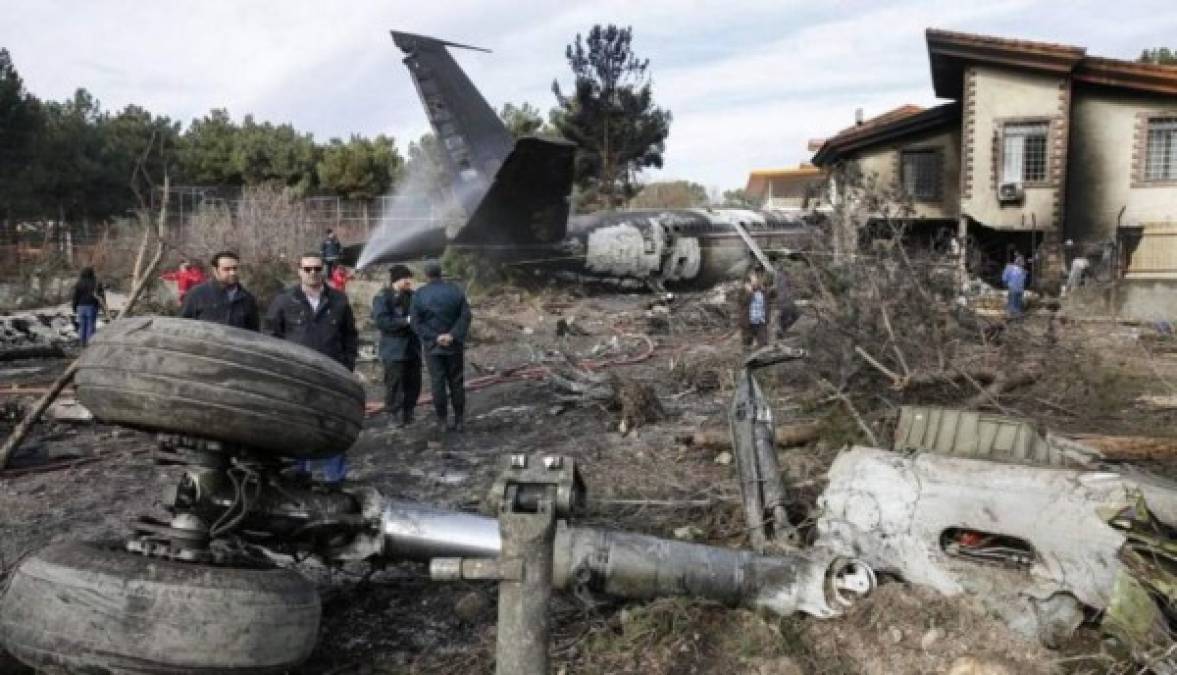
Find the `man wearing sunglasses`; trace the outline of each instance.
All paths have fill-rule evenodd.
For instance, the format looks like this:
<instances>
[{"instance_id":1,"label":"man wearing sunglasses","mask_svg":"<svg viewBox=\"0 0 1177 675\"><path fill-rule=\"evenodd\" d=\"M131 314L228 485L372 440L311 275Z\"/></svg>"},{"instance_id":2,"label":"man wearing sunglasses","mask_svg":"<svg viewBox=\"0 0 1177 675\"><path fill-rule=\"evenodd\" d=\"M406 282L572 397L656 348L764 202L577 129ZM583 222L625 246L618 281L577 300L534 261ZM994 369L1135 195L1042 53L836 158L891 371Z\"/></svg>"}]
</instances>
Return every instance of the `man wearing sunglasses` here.
<instances>
[{"instance_id":1,"label":"man wearing sunglasses","mask_svg":"<svg viewBox=\"0 0 1177 675\"><path fill-rule=\"evenodd\" d=\"M324 260L319 254L309 253L301 257L298 270L300 282L278 294L271 303L267 312L265 330L270 335L297 343L315 350L340 363L349 370L354 370L358 349L358 336L353 313L346 295L324 284ZM324 460L317 460L306 468L322 468L326 482L336 482L343 480L347 470L346 458L343 454Z\"/></svg>"}]
</instances>

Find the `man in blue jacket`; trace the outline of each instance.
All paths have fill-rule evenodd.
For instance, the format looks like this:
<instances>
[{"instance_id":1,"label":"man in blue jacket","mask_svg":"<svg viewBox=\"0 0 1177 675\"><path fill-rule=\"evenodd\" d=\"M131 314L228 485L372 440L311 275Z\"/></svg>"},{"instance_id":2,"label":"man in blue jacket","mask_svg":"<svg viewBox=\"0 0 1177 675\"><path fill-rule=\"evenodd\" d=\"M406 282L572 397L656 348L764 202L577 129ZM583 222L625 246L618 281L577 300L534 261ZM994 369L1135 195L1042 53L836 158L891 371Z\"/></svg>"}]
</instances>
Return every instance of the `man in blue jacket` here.
<instances>
[{"instance_id":1,"label":"man in blue jacket","mask_svg":"<svg viewBox=\"0 0 1177 675\"><path fill-rule=\"evenodd\" d=\"M432 398L439 423L449 431L464 431L464 348L472 315L464 292L455 285L442 280L441 265L436 261L429 261L424 268L429 282L417 290L412 299L410 309L410 324L423 346L431 378ZM450 402L454 412L453 421L447 421Z\"/></svg>"},{"instance_id":2,"label":"man in blue jacket","mask_svg":"<svg viewBox=\"0 0 1177 675\"><path fill-rule=\"evenodd\" d=\"M1025 259L1021 254L1017 254L1014 260L1007 265L1002 274L1002 280L1007 289L1007 313L1010 318L1017 318L1021 316L1024 310L1024 294L1026 286L1027 274L1025 267Z\"/></svg>"},{"instance_id":3,"label":"man in blue jacket","mask_svg":"<svg viewBox=\"0 0 1177 675\"><path fill-rule=\"evenodd\" d=\"M412 423L414 410L421 388L421 343L411 326L410 308L414 292L411 272L405 265L393 265L389 271L389 287L379 292L373 300L372 317L381 335L379 346L381 359L384 368L385 396L385 411L396 420L396 427L404 427Z\"/></svg>"}]
</instances>

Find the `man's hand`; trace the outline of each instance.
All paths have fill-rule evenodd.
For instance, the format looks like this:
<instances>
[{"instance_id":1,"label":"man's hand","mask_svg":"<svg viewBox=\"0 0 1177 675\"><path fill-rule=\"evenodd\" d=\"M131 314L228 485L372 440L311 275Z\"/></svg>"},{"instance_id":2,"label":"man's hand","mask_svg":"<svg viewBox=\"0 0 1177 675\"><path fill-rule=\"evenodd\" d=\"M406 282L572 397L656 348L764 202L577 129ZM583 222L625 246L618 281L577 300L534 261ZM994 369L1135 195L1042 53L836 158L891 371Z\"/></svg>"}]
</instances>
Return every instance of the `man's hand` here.
<instances>
[{"instance_id":1,"label":"man's hand","mask_svg":"<svg viewBox=\"0 0 1177 675\"><path fill-rule=\"evenodd\" d=\"M453 341L453 336L447 333L443 333L438 336L437 341L438 344L444 347L448 347L452 345Z\"/></svg>"}]
</instances>

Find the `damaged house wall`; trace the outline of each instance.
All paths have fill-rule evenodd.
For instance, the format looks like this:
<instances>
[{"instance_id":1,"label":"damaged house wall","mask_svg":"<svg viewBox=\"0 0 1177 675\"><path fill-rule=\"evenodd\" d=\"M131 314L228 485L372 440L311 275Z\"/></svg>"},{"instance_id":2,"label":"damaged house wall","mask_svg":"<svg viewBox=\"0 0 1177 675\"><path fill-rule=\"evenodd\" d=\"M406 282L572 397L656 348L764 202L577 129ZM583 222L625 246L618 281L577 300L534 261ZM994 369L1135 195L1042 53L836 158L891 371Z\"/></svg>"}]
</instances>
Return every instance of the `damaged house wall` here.
<instances>
[{"instance_id":1,"label":"damaged house wall","mask_svg":"<svg viewBox=\"0 0 1177 675\"><path fill-rule=\"evenodd\" d=\"M1121 242L1118 262L1110 256L1099 277L1149 281L1148 285L1119 284L1102 298L1107 310L1134 318L1171 316L1177 306L1149 284L1177 277L1177 180L1168 151L1177 119L1177 68L1089 56L1084 47L928 29L926 36L934 93L953 102L923 111L908 105L842 131L823 142L812 161L825 168L856 161L867 175L877 174L881 188L903 183L901 153L929 141L930 129L951 129L955 153L942 144L945 180L956 175L955 190L946 188L937 207L916 198L915 219L930 220L959 216L960 227L981 250L981 258L969 261L973 273L990 277L1006 263L1012 248L1034 257L1033 277L1050 288L1058 288L1070 257L1083 254L1099 265L1100 246L1112 240ZM1077 247L1064 250L1063 240L1073 239ZM831 182L832 195L840 188Z\"/></svg>"},{"instance_id":2,"label":"damaged house wall","mask_svg":"<svg viewBox=\"0 0 1177 675\"><path fill-rule=\"evenodd\" d=\"M1177 181L1145 181L1142 165L1146 157L1147 124L1151 118L1177 117L1177 96L1134 94L1106 87L1078 87L1075 94L1067 212L1066 237L1079 242L1113 241L1117 236L1117 222L1126 227L1142 227L1147 240L1133 257L1127 276L1135 278L1173 277L1177 272L1177 238L1171 235L1177 220Z\"/></svg>"},{"instance_id":3,"label":"damaged house wall","mask_svg":"<svg viewBox=\"0 0 1177 675\"><path fill-rule=\"evenodd\" d=\"M917 192L905 191L911 198L912 217L922 219L946 219L955 220L959 217L960 195L960 127L954 126L934 132L916 136L883 146L864 149L856 160L864 176L877 175L880 185L891 185L898 189L905 186L905 167L911 167L910 158L905 164L905 153L930 153L937 168L936 188L933 196L923 196Z\"/></svg>"},{"instance_id":4,"label":"damaged house wall","mask_svg":"<svg viewBox=\"0 0 1177 675\"><path fill-rule=\"evenodd\" d=\"M1057 231L1062 217L1070 80L1065 77L977 65L965 69L963 122L971 128L972 145L966 152L965 177L968 182L961 204L961 212L984 226L1002 230ZM1047 124L1045 176L1043 180L1021 180L1025 197L1021 200L999 201L998 186L1026 173L1017 171L1017 158L1009 156L1006 147L1015 143L1010 137L1014 129L1033 124Z\"/></svg>"}]
</instances>

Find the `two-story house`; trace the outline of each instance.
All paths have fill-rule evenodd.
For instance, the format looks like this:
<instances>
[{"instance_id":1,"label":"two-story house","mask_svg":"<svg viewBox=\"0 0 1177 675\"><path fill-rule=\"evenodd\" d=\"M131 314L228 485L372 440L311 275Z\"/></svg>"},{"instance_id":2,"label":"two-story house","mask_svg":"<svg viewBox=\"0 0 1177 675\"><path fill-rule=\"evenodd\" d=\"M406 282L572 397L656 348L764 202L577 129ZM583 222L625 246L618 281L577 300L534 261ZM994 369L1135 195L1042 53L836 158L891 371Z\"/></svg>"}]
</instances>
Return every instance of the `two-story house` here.
<instances>
[{"instance_id":1,"label":"two-story house","mask_svg":"<svg viewBox=\"0 0 1177 675\"><path fill-rule=\"evenodd\" d=\"M830 171L846 161L902 191L910 201L913 225L948 226L995 259L989 262L999 267L1013 251L1036 256L1040 279L1058 278L1068 257L1085 253L1107 278L1177 280L1177 68L1087 56L1085 48L928 29L926 35L934 94L950 102L925 110L908 106L830 136L813 157L813 163Z\"/></svg>"}]
</instances>

